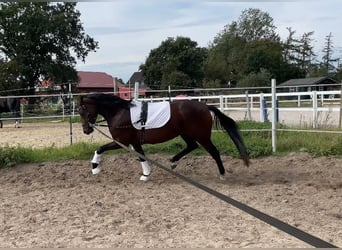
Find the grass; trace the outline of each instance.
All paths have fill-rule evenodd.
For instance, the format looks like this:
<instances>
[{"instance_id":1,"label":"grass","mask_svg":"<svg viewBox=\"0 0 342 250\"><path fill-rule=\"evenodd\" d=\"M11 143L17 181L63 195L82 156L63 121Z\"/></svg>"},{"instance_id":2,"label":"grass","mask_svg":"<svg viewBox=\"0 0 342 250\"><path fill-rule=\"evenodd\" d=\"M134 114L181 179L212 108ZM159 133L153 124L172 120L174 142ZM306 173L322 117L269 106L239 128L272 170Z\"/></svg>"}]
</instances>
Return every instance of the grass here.
<instances>
[{"instance_id":1,"label":"grass","mask_svg":"<svg viewBox=\"0 0 342 250\"><path fill-rule=\"evenodd\" d=\"M0 167L8 167L22 163L31 163L71 159L91 159L95 150L102 145L95 143L84 143L84 142L61 148L52 147L37 149L18 147L0 147ZM342 156L342 135L338 134L286 131L279 131L277 134L277 155L283 155L292 152L307 152L314 156ZM271 127L271 123L260 123L247 121L239 122L241 133L251 158L272 155L271 134L269 130ZM170 155L174 155L184 148L185 144L180 137L164 143L153 145L144 145L144 149L146 154L162 153ZM229 155L235 157L239 157L237 149L226 133L219 131L212 132L212 140L222 155ZM209 155L201 146L200 148L192 152L190 155ZM122 149L105 153L107 154L121 154L127 152ZM251 129L255 131L245 131Z\"/></svg>"}]
</instances>

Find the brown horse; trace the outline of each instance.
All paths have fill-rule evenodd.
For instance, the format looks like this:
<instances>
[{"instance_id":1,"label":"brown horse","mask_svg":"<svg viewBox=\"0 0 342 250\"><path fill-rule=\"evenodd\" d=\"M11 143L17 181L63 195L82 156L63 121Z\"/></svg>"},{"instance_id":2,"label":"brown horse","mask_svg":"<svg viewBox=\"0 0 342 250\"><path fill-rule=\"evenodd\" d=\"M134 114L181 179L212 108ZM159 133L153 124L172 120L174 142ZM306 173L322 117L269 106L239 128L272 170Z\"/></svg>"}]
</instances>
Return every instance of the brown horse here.
<instances>
[{"instance_id":1,"label":"brown horse","mask_svg":"<svg viewBox=\"0 0 342 250\"><path fill-rule=\"evenodd\" d=\"M213 144L211 140L211 133L213 122L211 111L215 114L216 123L218 121L233 141L237 148L245 164L248 166L249 162L247 151L236 124L232 119L225 115L215 107L197 101L187 100L177 100L169 103L170 118L162 127L147 129L136 129L133 125L131 118L130 108L136 104L131 100L125 100L110 94L105 94L95 93L80 97L80 102L79 113L81 117L83 130L84 134L89 134L93 132L98 115L100 115L106 120L108 127L113 139L127 146L131 144L138 153L145 155L141 145L145 143L152 144L168 141L180 135L186 143L186 148L171 158L171 162L174 164L184 156L198 147L198 143L202 145L210 154L215 160L219 169L221 179L224 179L225 170L218 150ZM98 148L95 152L92 160L93 174L97 174L99 171L100 156L106 151L120 148L121 147L114 141ZM140 158L143 174L139 180L147 181L152 170L145 159Z\"/></svg>"}]
</instances>

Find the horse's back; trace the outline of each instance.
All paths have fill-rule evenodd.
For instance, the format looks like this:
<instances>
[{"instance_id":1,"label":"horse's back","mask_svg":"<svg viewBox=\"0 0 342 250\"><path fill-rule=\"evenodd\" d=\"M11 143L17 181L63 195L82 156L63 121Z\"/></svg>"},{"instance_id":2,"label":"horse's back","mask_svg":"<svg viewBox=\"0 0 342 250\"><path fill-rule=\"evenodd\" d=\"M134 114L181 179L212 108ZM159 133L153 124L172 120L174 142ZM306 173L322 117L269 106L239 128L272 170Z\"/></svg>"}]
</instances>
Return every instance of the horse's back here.
<instances>
[{"instance_id":1,"label":"horse's back","mask_svg":"<svg viewBox=\"0 0 342 250\"><path fill-rule=\"evenodd\" d=\"M177 110L179 113L185 117L189 117L189 116L195 119L197 118L201 118L206 117L204 118L210 117L210 113L208 108L206 104L205 103L193 100L176 100L178 101L173 101L171 104L171 109Z\"/></svg>"},{"instance_id":2,"label":"horse's back","mask_svg":"<svg viewBox=\"0 0 342 250\"><path fill-rule=\"evenodd\" d=\"M171 103L171 116L172 120L176 121L182 127L181 129L182 133L191 135L195 134L197 135L210 133L212 126L212 117L210 112L206 104L204 103L193 100L178 100Z\"/></svg>"}]
</instances>

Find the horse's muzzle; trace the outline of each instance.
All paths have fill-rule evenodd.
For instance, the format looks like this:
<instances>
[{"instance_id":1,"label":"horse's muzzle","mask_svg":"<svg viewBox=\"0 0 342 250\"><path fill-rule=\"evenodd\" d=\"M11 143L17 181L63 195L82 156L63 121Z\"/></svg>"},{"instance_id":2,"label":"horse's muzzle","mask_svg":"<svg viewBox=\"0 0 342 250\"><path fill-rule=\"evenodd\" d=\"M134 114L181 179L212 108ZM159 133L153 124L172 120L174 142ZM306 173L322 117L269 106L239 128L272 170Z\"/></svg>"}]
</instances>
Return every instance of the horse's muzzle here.
<instances>
[{"instance_id":1,"label":"horse's muzzle","mask_svg":"<svg viewBox=\"0 0 342 250\"><path fill-rule=\"evenodd\" d=\"M95 129L91 126L86 126L88 127L83 127L83 132L88 135L92 133L94 130Z\"/></svg>"}]
</instances>

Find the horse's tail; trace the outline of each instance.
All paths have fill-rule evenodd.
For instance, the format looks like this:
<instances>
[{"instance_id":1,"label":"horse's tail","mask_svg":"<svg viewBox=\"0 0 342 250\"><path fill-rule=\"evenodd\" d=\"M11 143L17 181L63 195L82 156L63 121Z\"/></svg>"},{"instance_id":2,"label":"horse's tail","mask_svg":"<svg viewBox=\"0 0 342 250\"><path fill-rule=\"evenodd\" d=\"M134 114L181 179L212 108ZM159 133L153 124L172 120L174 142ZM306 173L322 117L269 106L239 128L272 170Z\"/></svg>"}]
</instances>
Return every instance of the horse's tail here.
<instances>
[{"instance_id":1,"label":"horse's tail","mask_svg":"<svg viewBox=\"0 0 342 250\"><path fill-rule=\"evenodd\" d=\"M241 136L237 125L234 120L222 113L219 109L214 106L207 105L210 111L212 111L215 115L215 120L217 125L218 121L220 122L221 126L228 134L234 143L238 150L240 154L240 155L244 162L247 167L249 164L249 159L246 147Z\"/></svg>"}]
</instances>

